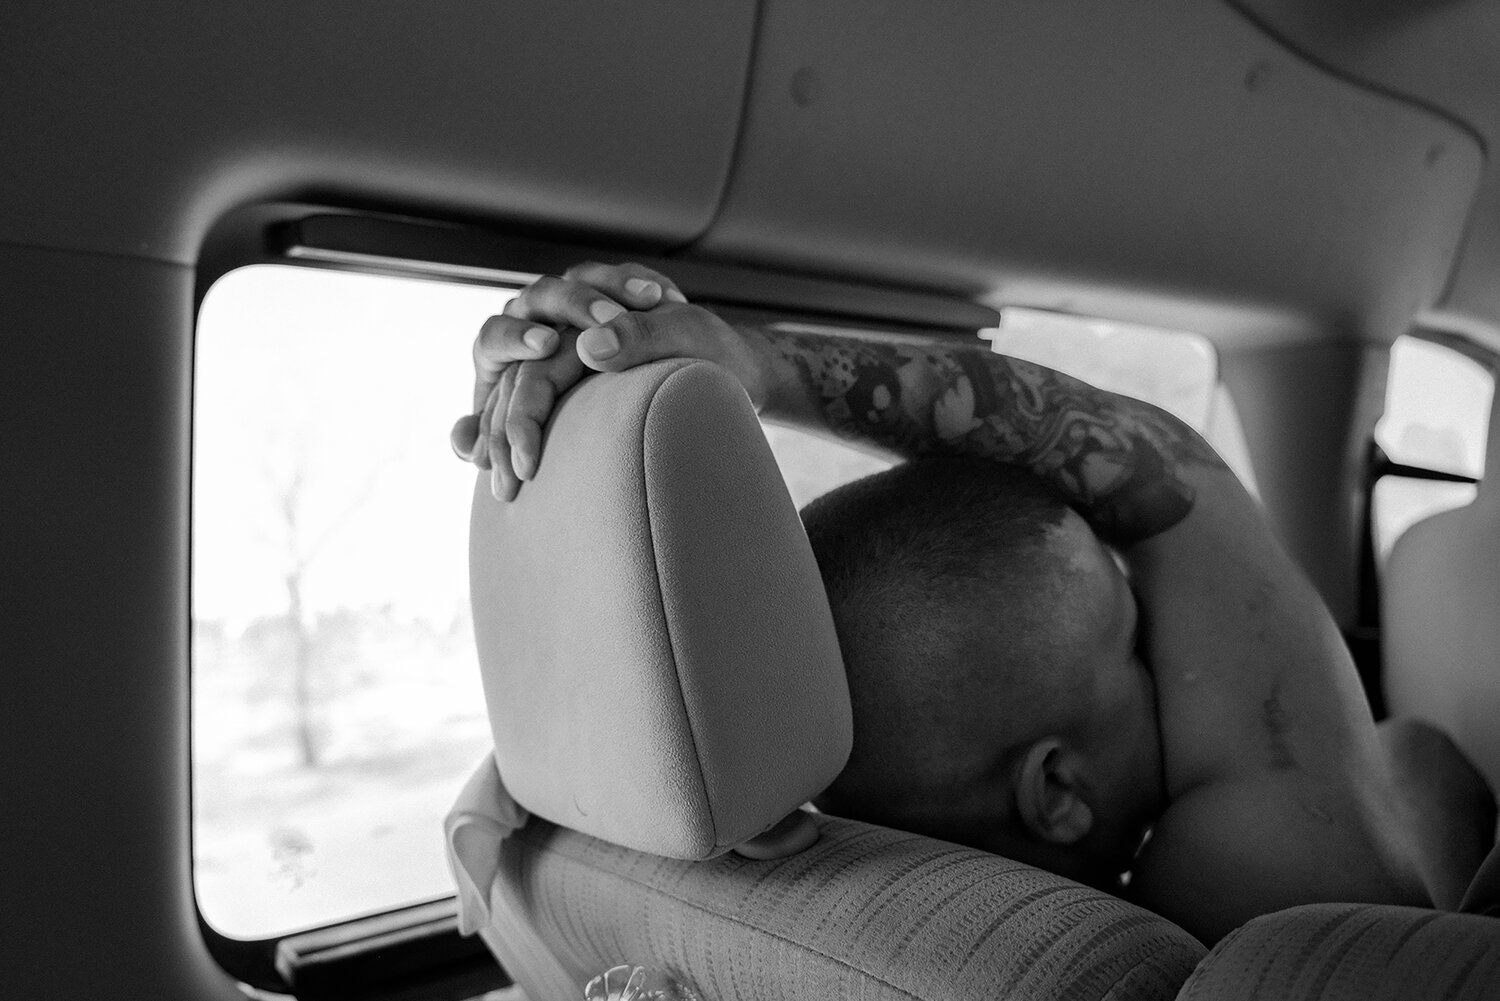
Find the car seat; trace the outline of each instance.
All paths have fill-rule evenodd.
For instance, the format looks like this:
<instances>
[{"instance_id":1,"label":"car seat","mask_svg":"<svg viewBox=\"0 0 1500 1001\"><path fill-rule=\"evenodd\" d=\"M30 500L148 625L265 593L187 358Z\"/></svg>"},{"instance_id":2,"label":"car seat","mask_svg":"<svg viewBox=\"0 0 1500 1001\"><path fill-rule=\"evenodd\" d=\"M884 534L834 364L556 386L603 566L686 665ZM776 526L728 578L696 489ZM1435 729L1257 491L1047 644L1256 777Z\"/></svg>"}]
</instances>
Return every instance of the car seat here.
<instances>
[{"instance_id":1,"label":"car seat","mask_svg":"<svg viewBox=\"0 0 1500 1001\"><path fill-rule=\"evenodd\" d=\"M479 932L533 1001L581 998L585 982L619 963L663 968L707 1001L797 998L1172 997L1205 949L1172 923L1111 896L993 855L854 821L794 812L836 776L850 748L849 701L832 621L810 548L751 407L738 383L716 366L675 360L584 381L560 406L547 432L540 473L510 505L495 501L480 476L471 521L471 580L476 638L496 745L448 818L449 845L467 929ZM793 814L816 840L805 848L757 837Z\"/></svg>"},{"instance_id":2,"label":"car seat","mask_svg":"<svg viewBox=\"0 0 1500 1001\"><path fill-rule=\"evenodd\" d=\"M471 521L471 579L476 637L495 743L447 819L448 844L464 930L479 933L532 1001L582 998L585 984L622 963L662 971L703 1001L767 1001L798 998L927 999L1100 999L1322 996L1280 988L1337 986L1353 956L1354 977L1385 976L1386 946L1431 944L1448 948L1452 976L1428 981L1445 991L1493 977L1500 966L1500 921L1405 908L1353 908L1358 918L1310 926L1297 909L1251 922L1205 957L1205 947L1177 925L1122 900L1012 860L911 834L797 809L833 779L850 749L849 705L831 619L807 541L744 392L726 372L705 363L672 361L587 380L562 402L546 435L541 472L510 505L495 501L480 476Z\"/></svg>"},{"instance_id":3,"label":"car seat","mask_svg":"<svg viewBox=\"0 0 1500 1001\"><path fill-rule=\"evenodd\" d=\"M1500 612L1500 474L1500 447L1500 407L1491 407L1484 478L1471 505L1429 516L1411 527L1394 544L1382 578L1383 670L1386 701L1392 715L1422 718L1447 732L1487 779L1492 789L1500 790Z\"/></svg>"}]
</instances>

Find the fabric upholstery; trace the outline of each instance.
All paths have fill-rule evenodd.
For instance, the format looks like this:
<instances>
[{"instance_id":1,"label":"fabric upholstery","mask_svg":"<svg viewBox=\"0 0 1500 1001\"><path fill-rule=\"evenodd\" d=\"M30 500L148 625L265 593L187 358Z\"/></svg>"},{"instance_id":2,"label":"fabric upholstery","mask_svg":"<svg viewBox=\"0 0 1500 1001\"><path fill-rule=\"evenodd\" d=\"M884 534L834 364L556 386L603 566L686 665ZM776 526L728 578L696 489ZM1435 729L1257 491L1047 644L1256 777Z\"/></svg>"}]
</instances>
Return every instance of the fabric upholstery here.
<instances>
[{"instance_id":1,"label":"fabric upholstery","mask_svg":"<svg viewBox=\"0 0 1500 1001\"><path fill-rule=\"evenodd\" d=\"M791 858L759 862L731 854L693 864L637 853L535 819L506 842L493 903L498 920L529 929L542 940L561 971L544 983L518 978L534 1001L579 997L586 981L621 962L664 969L707 1001L786 1001L793 998L926 999L1171 999L1205 951L1195 939L1166 920L1105 894L1004 858L904 833L832 817L818 817L819 841ZM496 924L487 942L504 947Z\"/></svg>"},{"instance_id":2,"label":"fabric upholstery","mask_svg":"<svg viewBox=\"0 0 1500 1001\"><path fill-rule=\"evenodd\" d=\"M472 507L470 565L475 634L498 762L514 798L533 813L577 830L658 855L707 858L751 838L824 788L844 765L852 738L847 687L827 601L805 533L744 391L728 373L702 362L668 361L586 380L561 402L547 430L539 475L509 505L492 499L486 475L480 475Z\"/></svg>"},{"instance_id":3,"label":"fabric upholstery","mask_svg":"<svg viewBox=\"0 0 1500 1001\"><path fill-rule=\"evenodd\" d=\"M1428 720L1447 732L1481 771L1493 789L1500 789L1500 694L1500 405L1491 411L1485 477L1472 504L1423 519L1401 536L1393 546L1382 582L1382 606L1385 693L1390 713Z\"/></svg>"},{"instance_id":4,"label":"fabric upholstery","mask_svg":"<svg viewBox=\"0 0 1500 1001\"><path fill-rule=\"evenodd\" d=\"M1183 988L1180 1001L1252 999L1286 1001L1430 1001L1475 1001L1500 998L1500 919L1414 908L1357 904L1316 904L1294 908L1255 919L1222 940Z\"/></svg>"},{"instance_id":5,"label":"fabric upholstery","mask_svg":"<svg viewBox=\"0 0 1500 1001\"><path fill-rule=\"evenodd\" d=\"M1497 844L1490 852L1474 876L1458 907L1460 911L1500 918L1500 844Z\"/></svg>"},{"instance_id":6,"label":"fabric upholstery","mask_svg":"<svg viewBox=\"0 0 1500 1001\"><path fill-rule=\"evenodd\" d=\"M513 835L530 821L530 815L512 799L501 780L492 758L485 759L467 783L444 821L448 861L457 891L459 930L464 935L478 934L529 999L578 997L571 974L563 969L534 928L525 919L526 908L517 871L520 856Z\"/></svg>"}]
</instances>

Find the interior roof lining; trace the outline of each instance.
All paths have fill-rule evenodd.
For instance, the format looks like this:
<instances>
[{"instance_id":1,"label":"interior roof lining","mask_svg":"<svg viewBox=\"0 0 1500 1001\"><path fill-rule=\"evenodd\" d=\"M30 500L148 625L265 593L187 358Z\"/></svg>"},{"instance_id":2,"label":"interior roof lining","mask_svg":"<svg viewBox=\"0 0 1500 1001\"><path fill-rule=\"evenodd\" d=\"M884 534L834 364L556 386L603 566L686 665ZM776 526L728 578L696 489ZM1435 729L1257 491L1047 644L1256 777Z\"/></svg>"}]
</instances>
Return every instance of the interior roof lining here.
<instances>
[{"instance_id":1,"label":"interior roof lining","mask_svg":"<svg viewBox=\"0 0 1500 1001\"><path fill-rule=\"evenodd\" d=\"M1471 122L1455 112L1425 98L1382 83L1365 75L1354 73L1321 56L1279 29L1267 19L1251 8L1242 0L1218 0L1288 52L1320 71L1371 93L1418 108L1468 133L1479 148L1481 154L1488 158L1489 144L1483 132Z\"/></svg>"}]
</instances>

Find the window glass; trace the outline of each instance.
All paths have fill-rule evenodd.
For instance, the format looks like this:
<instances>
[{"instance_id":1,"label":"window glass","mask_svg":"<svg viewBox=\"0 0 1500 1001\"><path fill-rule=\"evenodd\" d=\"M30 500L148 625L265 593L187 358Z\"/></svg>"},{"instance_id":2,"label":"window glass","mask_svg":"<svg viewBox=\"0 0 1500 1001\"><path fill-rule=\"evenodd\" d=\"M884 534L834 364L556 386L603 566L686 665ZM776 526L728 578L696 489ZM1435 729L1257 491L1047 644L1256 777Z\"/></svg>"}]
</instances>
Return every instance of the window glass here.
<instances>
[{"instance_id":1,"label":"window glass","mask_svg":"<svg viewBox=\"0 0 1500 1001\"><path fill-rule=\"evenodd\" d=\"M886 469L893 464L892 460L872 455L836 441L798 430L772 425L763 425L764 431L793 501L799 510L816 497L840 485Z\"/></svg>"},{"instance_id":2,"label":"window glass","mask_svg":"<svg viewBox=\"0 0 1500 1001\"><path fill-rule=\"evenodd\" d=\"M1493 375L1484 366L1449 347L1405 335L1392 344L1383 416L1375 428L1375 440L1394 462L1416 467L1480 478L1484 475L1484 460L1494 385ZM1383 559L1401 533L1426 516L1472 503L1476 493L1475 486L1387 475L1375 484L1373 499L1373 526L1377 554Z\"/></svg>"},{"instance_id":3,"label":"window glass","mask_svg":"<svg viewBox=\"0 0 1500 1001\"><path fill-rule=\"evenodd\" d=\"M1218 381L1218 357L1208 339L1193 333L1018 307L1006 307L999 328L981 333L997 353L1025 359L1073 376L1097 387L1152 403L1174 414L1202 434L1254 495L1257 490L1247 446L1234 403L1226 387Z\"/></svg>"},{"instance_id":4,"label":"window glass","mask_svg":"<svg viewBox=\"0 0 1500 1001\"><path fill-rule=\"evenodd\" d=\"M1202 432L1209 424L1217 375L1217 358L1210 343L1200 335L1039 310L1012 307L1002 310L1002 325L987 334L996 352L1033 361L1083 380L1090 384L1159 405Z\"/></svg>"},{"instance_id":5,"label":"window glass","mask_svg":"<svg viewBox=\"0 0 1500 1001\"><path fill-rule=\"evenodd\" d=\"M1493 377L1483 366L1449 347L1405 335L1392 343L1384 411L1375 431L1376 441L1394 462L1480 478L1483 474L1489 412L1494 385Z\"/></svg>"},{"instance_id":6,"label":"window glass","mask_svg":"<svg viewBox=\"0 0 1500 1001\"><path fill-rule=\"evenodd\" d=\"M1388 475L1377 481L1373 491L1373 525L1375 549L1378 561L1383 563L1399 536L1416 523L1434 514L1466 506L1475 500L1477 488L1469 484L1435 481Z\"/></svg>"},{"instance_id":7,"label":"window glass","mask_svg":"<svg viewBox=\"0 0 1500 1001\"><path fill-rule=\"evenodd\" d=\"M274 935L452 893L442 849L441 818L491 743L473 650L467 599L466 542L473 474L447 447L451 421L470 401L472 378L469 347L481 321L504 306L510 291L282 266L255 266L231 272L210 289L200 313L195 365L193 468L192 684L195 879L201 912L221 934L244 938Z\"/></svg>"}]
</instances>

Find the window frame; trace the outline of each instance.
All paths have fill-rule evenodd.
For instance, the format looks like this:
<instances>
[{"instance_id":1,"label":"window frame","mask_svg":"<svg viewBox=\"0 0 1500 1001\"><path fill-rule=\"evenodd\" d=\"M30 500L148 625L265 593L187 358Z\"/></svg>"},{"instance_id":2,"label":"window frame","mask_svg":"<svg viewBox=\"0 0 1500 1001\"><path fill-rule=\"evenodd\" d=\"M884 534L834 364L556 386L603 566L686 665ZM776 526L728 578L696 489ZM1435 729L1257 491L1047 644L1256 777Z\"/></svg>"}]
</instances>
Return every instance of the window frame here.
<instances>
[{"instance_id":1,"label":"window frame","mask_svg":"<svg viewBox=\"0 0 1500 1001\"><path fill-rule=\"evenodd\" d=\"M237 269L262 263L515 289L542 274L559 273L579 261L639 261L671 275L691 300L711 307L732 322L815 322L859 330L922 335L964 343L998 322L997 311L967 300L925 291L820 279L771 271L673 260L654 255L649 248L609 247L547 241L529 232L300 202L271 202L244 207L220 219L209 231L199 256L192 309L192 353L196 361L198 319L205 296L219 279ZM453 996L476 996L511 983L479 938L458 935L456 899L451 895L277 936L243 940L219 933L203 916L197 901L197 874L192 872L195 914L208 953L226 973L253 989L315 999L399 997L420 985ZM189 846L192 842L191 715L187 743ZM194 673L189 638L188 697L182 705L190 713Z\"/></svg>"}]
</instances>

